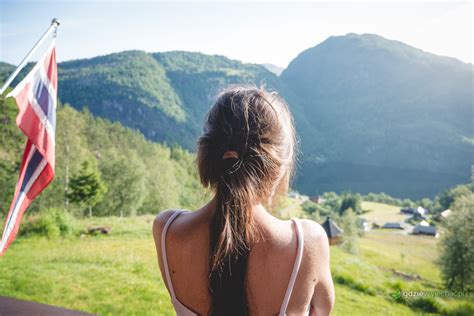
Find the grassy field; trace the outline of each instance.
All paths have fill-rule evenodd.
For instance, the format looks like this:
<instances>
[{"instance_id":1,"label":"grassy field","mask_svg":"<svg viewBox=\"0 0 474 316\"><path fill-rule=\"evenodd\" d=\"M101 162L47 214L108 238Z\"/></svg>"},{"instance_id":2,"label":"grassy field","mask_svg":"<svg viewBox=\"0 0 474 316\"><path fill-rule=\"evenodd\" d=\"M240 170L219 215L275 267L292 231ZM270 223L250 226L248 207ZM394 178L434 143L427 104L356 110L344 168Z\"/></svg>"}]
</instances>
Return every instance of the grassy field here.
<instances>
[{"instance_id":1,"label":"grassy field","mask_svg":"<svg viewBox=\"0 0 474 316\"><path fill-rule=\"evenodd\" d=\"M303 213L302 204L305 201L300 199L294 198L286 198L279 206L279 210L276 215L280 218L285 219L289 219L295 217L301 217L302 213Z\"/></svg>"},{"instance_id":2,"label":"grassy field","mask_svg":"<svg viewBox=\"0 0 474 316\"><path fill-rule=\"evenodd\" d=\"M381 203L365 201L362 204L362 210L366 210L370 211L359 216L370 222L377 223L380 227L387 222L403 222L407 218L406 215L400 214L400 207Z\"/></svg>"},{"instance_id":3,"label":"grassy field","mask_svg":"<svg viewBox=\"0 0 474 316\"><path fill-rule=\"evenodd\" d=\"M43 238L30 237L17 239L0 261L0 295L35 301L103 315L173 315L167 292L159 274L151 231L153 216L132 218L103 218L81 221L80 225L85 227L100 224L110 225L114 228L109 236L89 236L50 240Z\"/></svg>"},{"instance_id":4,"label":"grassy field","mask_svg":"<svg viewBox=\"0 0 474 316\"><path fill-rule=\"evenodd\" d=\"M84 236L73 236L62 239L49 239L42 237L22 237L17 239L0 261L0 295L35 301L103 315L174 315L167 292L159 274L151 231L153 215L122 219L111 217L82 220L77 224L83 228L94 225L111 225L113 229L110 235ZM443 289L438 269L433 262L437 256L437 240L433 238L394 234L376 229L360 239L360 251L356 254L348 254L337 246L331 246L331 260L333 276L336 286L336 303L333 315L416 315L421 313L410 300L398 302L389 295L397 291L430 291ZM448 311L448 314L467 315L474 310L472 303L469 311L467 299L447 298L437 298L433 301L439 311ZM465 310L456 314L456 308Z\"/></svg>"}]
</instances>

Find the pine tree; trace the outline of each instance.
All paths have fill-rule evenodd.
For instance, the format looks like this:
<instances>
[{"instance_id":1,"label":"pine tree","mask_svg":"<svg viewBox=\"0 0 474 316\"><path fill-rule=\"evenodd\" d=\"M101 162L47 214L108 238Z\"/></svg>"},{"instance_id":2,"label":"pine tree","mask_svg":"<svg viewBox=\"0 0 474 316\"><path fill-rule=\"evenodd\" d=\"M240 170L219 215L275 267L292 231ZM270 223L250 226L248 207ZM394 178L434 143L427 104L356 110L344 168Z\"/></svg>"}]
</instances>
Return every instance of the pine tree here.
<instances>
[{"instance_id":1,"label":"pine tree","mask_svg":"<svg viewBox=\"0 0 474 316\"><path fill-rule=\"evenodd\" d=\"M358 215L361 211L361 204L362 200L360 194L344 193L342 198L341 207L340 205L339 215L343 215L346 210L350 208Z\"/></svg>"},{"instance_id":2,"label":"pine tree","mask_svg":"<svg viewBox=\"0 0 474 316\"><path fill-rule=\"evenodd\" d=\"M89 215L90 218L92 215L92 207L102 200L103 196L106 191L106 186L102 180L99 172L94 170L90 167L88 162L84 162L79 173L71 178L69 191L67 195L70 201L83 206L87 206Z\"/></svg>"}]
</instances>

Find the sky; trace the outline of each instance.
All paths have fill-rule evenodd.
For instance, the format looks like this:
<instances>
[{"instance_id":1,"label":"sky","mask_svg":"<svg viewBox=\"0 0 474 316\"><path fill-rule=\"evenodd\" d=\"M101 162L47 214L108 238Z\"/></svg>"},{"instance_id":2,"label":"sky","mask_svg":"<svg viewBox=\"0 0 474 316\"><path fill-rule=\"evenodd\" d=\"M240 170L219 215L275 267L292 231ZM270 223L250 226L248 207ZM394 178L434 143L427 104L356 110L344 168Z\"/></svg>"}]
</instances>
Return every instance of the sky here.
<instances>
[{"instance_id":1,"label":"sky","mask_svg":"<svg viewBox=\"0 0 474 316\"><path fill-rule=\"evenodd\" d=\"M301 52L320 43L331 36L352 33L374 33L390 39L398 40L434 54L454 57L471 64L473 60L473 1L427 2L347 1L315 2L232 2L228 1L214 2L191 1L193 2L123 1L40 1L0 0L0 61L18 64L50 24L51 19L56 16L61 22L57 37L57 52L59 61L92 57L127 50L142 50L150 52L181 50L223 55L230 58L252 63L270 63L284 68Z\"/></svg>"}]
</instances>

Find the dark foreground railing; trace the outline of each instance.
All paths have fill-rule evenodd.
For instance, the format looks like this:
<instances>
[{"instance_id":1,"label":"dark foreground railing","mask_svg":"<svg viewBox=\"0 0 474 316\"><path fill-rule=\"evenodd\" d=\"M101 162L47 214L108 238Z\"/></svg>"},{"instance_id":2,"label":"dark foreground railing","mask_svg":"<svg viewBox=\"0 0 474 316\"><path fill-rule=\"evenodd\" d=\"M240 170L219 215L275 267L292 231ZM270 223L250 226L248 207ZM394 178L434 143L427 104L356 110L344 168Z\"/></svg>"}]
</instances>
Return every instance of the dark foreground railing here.
<instances>
[{"instance_id":1,"label":"dark foreground railing","mask_svg":"<svg viewBox=\"0 0 474 316\"><path fill-rule=\"evenodd\" d=\"M0 296L0 316L18 316L22 315L29 316L43 315L54 316L78 316L93 315L87 313L71 310L59 307L27 301L20 300L12 298Z\"/></svg>"}]
</instances>

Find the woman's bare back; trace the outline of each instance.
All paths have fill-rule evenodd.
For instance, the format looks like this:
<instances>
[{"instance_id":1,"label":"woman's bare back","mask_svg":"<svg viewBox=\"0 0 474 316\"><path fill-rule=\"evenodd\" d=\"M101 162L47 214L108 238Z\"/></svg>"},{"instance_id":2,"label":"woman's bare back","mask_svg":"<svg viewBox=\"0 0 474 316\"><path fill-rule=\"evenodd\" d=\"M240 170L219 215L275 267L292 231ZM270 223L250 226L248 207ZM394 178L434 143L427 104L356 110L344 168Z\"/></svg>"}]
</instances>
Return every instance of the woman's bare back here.
<instances>
[{"instance_id":1,"label":"woman's bare back","mask_svg":"<svg viewBox=\"0 0 474 316\"><path fill-rule=\"evenodd\" d=\"M253 208L253 216L260 238L254 243L248 259L246 286L250 315L278 315L295 262L298 244L295 225L290 221L282 221L270 215L260 204ZM209 229L213 212L212 202L195 212L186 212L177 217L167 231L166 238L167 259L171 280L177 299L187 307L200 315L208 315L211 307L211 298L208 292L209 284ZM287 315L308 315L311 304L315 315L328 315L334 303L334 291L329 268L329 249L326 235L320 224L307 220L301 220L304 239L304 244L302 260L287 310ZM161 244L162 232L166 223L175 211L170 210L159 214L155 220L153 229L160 268L164 280L166 280L162 257Z\"/></svg>"}]
</instances>

